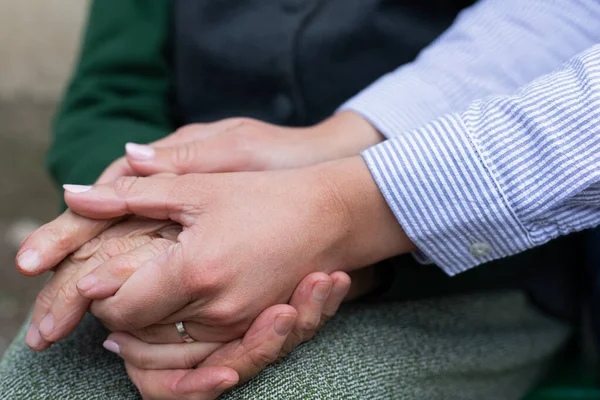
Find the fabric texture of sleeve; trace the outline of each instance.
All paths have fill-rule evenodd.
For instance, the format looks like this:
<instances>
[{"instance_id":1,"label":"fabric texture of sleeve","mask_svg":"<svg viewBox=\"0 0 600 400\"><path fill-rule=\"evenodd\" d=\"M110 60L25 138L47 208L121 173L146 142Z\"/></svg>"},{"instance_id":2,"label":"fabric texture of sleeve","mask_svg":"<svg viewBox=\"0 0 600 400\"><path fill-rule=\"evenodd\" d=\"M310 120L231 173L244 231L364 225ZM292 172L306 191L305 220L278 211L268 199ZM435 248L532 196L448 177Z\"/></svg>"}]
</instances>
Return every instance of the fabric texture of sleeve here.
<instances>
[{"instance_id":1,"label":"fabric texture of sleeve","mask_svg":"<svg viewBox=\"0 0 600 400\"><path fill-rule=\"evenodd\" d=\"M144 143L163 137L173 130L169 98L171 85L168 43L170 12L170 2L166 0L146 2L127 0L96 0L91 4L87 28L80 53L80 59L54 121L52 142L47 158L47 165L57 185L66 183L85 184L93 183L105 168L113 161L124 154L124 144L129 141Z\"/></svg>"},{"instance_id":2,"label":"fabric texture of sleeve","mask_svg":"<svg viewBox=\"0 0 600 400\"><path fill-rule=\"evenodd\" d=\"M562 69L537 79L514 96L498 96L474 102L465 112L450 114L417 129L384 142L365 151L363 155L379 187L401 225L420 250L447 273L453 275L485 262L511 255L542 244L554 238L600 224L600 45L596 45L572 59Z\"/></svg>"},{"instance_id":3,"label":"fabric texture of sleeve","mask_svg":"<svg viewBox=\"0 0 600 400\"><path fill-rule=\"evenodd\" d=\"M509 94L538 77L552 71L574 56L600 41L600 1L527 0L481 0L473 6L463 11L451 27L420 54L414 62L407 64L384 76L341 106L339 110L350 110L362 115L368 120L385 136L390 138L420 127L433 120L449 113L462 111L473 101L491 95Z\"/></svg>"}]
</instances>

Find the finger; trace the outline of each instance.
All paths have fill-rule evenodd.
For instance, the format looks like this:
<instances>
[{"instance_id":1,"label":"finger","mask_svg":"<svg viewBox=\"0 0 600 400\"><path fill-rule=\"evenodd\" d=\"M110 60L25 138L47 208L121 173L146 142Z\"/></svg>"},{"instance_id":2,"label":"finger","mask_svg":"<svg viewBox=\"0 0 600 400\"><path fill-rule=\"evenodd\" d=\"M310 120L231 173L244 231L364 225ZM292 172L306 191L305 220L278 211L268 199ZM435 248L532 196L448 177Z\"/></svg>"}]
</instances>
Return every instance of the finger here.
<instances>
[{"instance_id":1,"label":"finger","mask_svg":"<svg viewBox=\"0 0 600 400\"><path fill-rule=\"evenodd\" d=\"M212 149L203 141L195 141L193 142L180 144L176 146L155 149L149 146L145 146L129 143L126 148L127 154L127 160L130 165L138 174L143 176L152 175L161 172L169 172L177 174L183 174L193 172L214 172L215 168L214 162L210 163L216 157L215 150L218 152L219 149Z\"/></svg>"},{"instance_id":2,"label":"finger","mask_svg":"<svg viewBox=\"0 0 600 400\"><path fill-rule=\"evenodd\" d=\"M132 364L141 369L187 369L194 368L199 364L217 349L224 345L221 343L202 342L161 344L150 344L140 340L130 334L119 332L110 335L104 343L104 347L108 350L120 355L127 362Z\"/></svg>"},{"instance_id":3,"label":"finger","mask_svg":"<svg viewBox=\"0 0 600 400\"><path fill-rule=\"evenodd\" d=\"M329 280L324 280L320 274L312 274L305 278L298 287L292 297L290 304L298 310L298 319L280 352L280 358L283 358L299 345L311 339L324 324L329 319L333 316L344 299L350 287L350 279L347 274L339 271L328 276ZM304 291L303 286L309 289Z\"/></svg>"},{"instance_id":4,"label":"finger","mask_svg":"<svg viewBox=\"0 0 600 400\"><path fill-rule=\"evenodd\" d=\"M70 279L61 286L51 304L47 314L42 319L39 324L39 331L41 335L46 341L55 342L65 337L72 332L82 319L90 304L90 300L80 295L77 288L77 282L84 276L92 270L110 258L116 257L146 243L152 239L148 236L137 236L132 238L121 238L109 241L104 244L101 249L72 275Z\"/></svg>"},{"instance_id":5,"label":"finger","mask_svg":"<svg viewBox=\"0 0 600 400\"><path fill-rule=\"evenodd\" d=\"M67 210L57 218L41 227L28 236L21 245L16 257L16 264L21 273L28 275L37 275L53 268L69 254L77 249L103 231L109 228L114 222L109 220L91 220Z\"/></svg>"},{"instance_id":6,"label":"finger","mask_svg":"<svg viewBox=\"0 0 600 400\"><path fill-rule=\"evenodd\" d=\"M180 225L167 221L154 220L136 216L132 216L108 229L85 244L75 251L72 255L73 259L85 261L91 257L109 241L114 239L129 238L140 236L154 237L155 236L167 238L175 238L181 231Z\"/></svg>"},{"instance_id":7,"label":"finger","mask_svg":"<svg viewBox=\"0 0 600 400\"><path fill-rule=\"evenodd\" d=\"M264 311L258 316L242 339L227 344L220 348L208 357L201 365L202 367L211 366L224 366L232 368L238 373L241 382L247 381L257 374L270 364L276 360L286 340L296 321L297 313L295 309L288 305L275 305ZM184 388L188 383L187 377L179 381L178 388Z\"/></svg>"},{"instance_id":8,"label":"finger","mask_svg":"<svg viewBox=\"0 0 600 400\"><path fill-rule=\"evenodd\" d=\"M124 254L112 258L99 265L94 269L80 279L76 284L79 293L84 297L91 300L98 299L103 299L108 297L114 295L123 284L136 270L173 244L173 241L167 239L157 238L148 241L142 244L138 247Z\"/></svg>"},{"instance_id":9,"label":"finger","mask_svg":"<svg viewBox=\"0 0 600 400\"><path fill-rule=\"evenodd\" d=\"M173 146L196 140L196 135L192 135L189 133L200 131L203 124L193 124L179 129L172 134L152 143L151 144L151 148L156 148ZM139 174L130 165L126 157L121 157L113 162L110 166L106 168L96 182L97 183L106 183L111 182L123 176L136 176Z\"/></svg>"},{"instance_id":10,"label":"finger","mask_svg":"<svg viewBox=\"0 0 600 400\"><path fill-rule=\"evenodd\" d=\"M93 256L101 249L99 256L106 255L112 252L116 254L120 251L118 247L112 246L102 249L104 245L112 239L124 237L146 235L156 232L164 236L173 236L172 230L179 230L173 225L145 219L132 218L127 221L112 227L81 247L74 254L63 261L58 267L37 297L32 316L31 325L26 336L26 343L33 349L39 351L49 347L50 343L43 339L39 332L39 325L44 316L48 313L59 291L85 263L89 258Z\"/></svg>"},{"instance_id":11,"label":"finger","mask_svg":"<svg viewBox=\"0 0 600 400\"><path fill-rule=\"evenodd\" d=\"M323 307L320 327L337 313L339 307L346 297L351 287L351 280L347 273L339 271L331 274L333 284L331 292Z\"/></svg>"},{"instance_id":12,"label":"finger","mask_svg":"<svg viewBox=\"0 0 600 400\"><path fill-rule=\"evenodd\" d=\"M248 165L250 161L248 149L235 144L241 135L221 135L180 144L170 147L153 148L149 146L142 146L134 144L127 144L127 159L131 167L140 175L151 175L161 172L171 172L176 174L197 173L230 172L248 169Z\"/></svg>"},{"instance_id":13,"label":"finger","mask_svg":"<svg viewBox=\"0 0 600 400\"><path fill-rule=\"evenodd\" d=\"M186 321L184 325L187 332L194 340L204 342L215 342L224 343L239 338L247 331L247 327L233 326L226 325L220 326L213 326L191 321ZM147 343L154 344L185 343L183 339L176 329L175 323L157 323L138 329L128 331L128 333ZM92 313L96 315L96 307L94 302L91 309ZM111 330L116 331L116 327L111 326Z\"/></svg>"},{"instance_id":14,"label":"finger","mask_svg":"<svg viewBox=\"0 0 600 400\"><path fill-rule=\"evenodd\" d=\"M236 373L231 368L217 367L212 367L188 370L183 369L175 370L147 370L141 369L131 364L126 363L126 368L129 376L140 392L144 400L212 400L217 398L220 394L236 385L239 379ZM178 385L183 379L187 379L185 387L189 392L183 393L178 389Z\"/></svg>"},{"instance_id":15,"label":"finger","mask_svg":"<svg viewBox=\"0 0 600 400\"><path fill-rule=\"evenodd\" d=\"M16 257L16 264L21 273L28 275L37 275L53 268L69 254L117 222L116 220L94 220L81 217L68 210L55 220L45 225L30 235L23 241ZM111 182L121 177L138 175L130 166L126 158L122 157L113 162L102 174L96 182L100 184ZM185 128L180 129L181 134L173 134L152 144L158 148L165 146L171 146L195 140L200 135L191 135L186 132L198 131L194 128L196 124L187 129ZM225 124L211 124L217 126L206 130L207 134L235 125L230 121Z\"/></svg>"},{"instance_id":16,"label":"finger","mask_svg":"<svg viewBox=\"0 0 600 400\"><path fill-rule=\"evenodd\" d=\"M92 313L119 331L130 331L154 324L182 308L187 304L191 295L187 290L185 282L181 281L184 269L183 256L180 244L175 244L158 254L151 260L140 267L119 289L114 296L101 300L95 301L92 307Z\"/></svg>"},{"instance_id":17,"label":"finger","mask_svg":"<svg viewBox=\"0 0 600 400\"><path fill-rule=\"evenodd\" d=\"M113 220L102 220L88 219L75 214L68 210L60 216L29 235L23 242L16 256L16 264L21 273L28 275L38 275L53 268L69 254L117 222ZM210 124L193 124L181 128L173 134L153 143L152 146L158 148L186 143L204 137L208 137L221 131L230 129L241 124L240 119L229 119ZM126 158L122 157L114 161L102 174L97 181L98 185L111 182L121 177L138 175L136 171L130 166Z\"/></svg>"},{"instance_id":18,"label":"finger","mask_svg":"<svg viewBox=\"0 0 600 400\"><path fill-rule=\"evenodd\" d=\"M294 292L290 301L290 305L296 309L298 313L298 317L283 349L283 353L286 354L300 344L312 337L318 328L321 321L323 307L330 294L332 287L332 279L326 273L312 273L303 279Z\"/></svg>"},{"instance_id":19,"label":"finger","mask_svg":"<svg viewBox=\"0 0 600 400\"><path fill-rule=\"evenodd\" d=\"M163 177L149 177L145 178L131 177L123 177L109 184L102 184L84 187L72 185L65 185L65 201L74 212L90 218L106 219L131 214L162 220L170 219L181 223L181 213L192 205L188 201L196 202L200 195L197 180L201 175L187 175L180 177L169 178Z\"/></svg>"},{"instance_id":20,"label":"finger","mask_svg":"<svg viewBox=\"0 0 600 400\"><path fill-rule=\"evenodd\" d=\"M31 322L25 337L25 343L33 350L38 351L42 351L50 347L51 343L42 338L39 331L39 324L42 319L47 313L51 306L52 302L59 290L71 277L83 263L82 261L76 261L68 258L61 263L42 289L37 296L32 313Z\"/></svg>"}]
</instances>

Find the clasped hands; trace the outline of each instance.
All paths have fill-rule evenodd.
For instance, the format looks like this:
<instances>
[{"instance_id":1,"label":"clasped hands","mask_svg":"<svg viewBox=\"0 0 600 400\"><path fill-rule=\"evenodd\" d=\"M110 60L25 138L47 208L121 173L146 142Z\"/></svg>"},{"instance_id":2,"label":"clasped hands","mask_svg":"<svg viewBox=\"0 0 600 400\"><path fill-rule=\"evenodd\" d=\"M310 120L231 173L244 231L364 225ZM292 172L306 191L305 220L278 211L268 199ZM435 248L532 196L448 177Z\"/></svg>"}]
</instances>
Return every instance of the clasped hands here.
<instances>
[{"instance_id":1,"label":"clasped hands","mask_svg":"<svg viewBox=\"0 0 600 400\"><path fill-rule=\"evenodd\" d=\"M210 399L255 375L263 368L313 336L322 323L332 316L350 289L349 273L388 257L413 249L381 196L361 158L353 155L382 139L364 119L352 113L342 113L312 128L282 128L252 120L230 119L211 124L187 126L151 146L128 145L127 156L109 167L94 186L66 185L65 198L70 210L27 237L17 255L17 265L24 274L35 275L53 268L55 272L38 297L25 342L34 350L42 350L71 333L89 308L112 332L104 346L123 357L130 377L145 398L173 398ZM363 268L352 284L353 297L370 291L377 281L369 268ZM183 343L173 324L182 321L195 343Z\"/></svg>"}]
</instances>

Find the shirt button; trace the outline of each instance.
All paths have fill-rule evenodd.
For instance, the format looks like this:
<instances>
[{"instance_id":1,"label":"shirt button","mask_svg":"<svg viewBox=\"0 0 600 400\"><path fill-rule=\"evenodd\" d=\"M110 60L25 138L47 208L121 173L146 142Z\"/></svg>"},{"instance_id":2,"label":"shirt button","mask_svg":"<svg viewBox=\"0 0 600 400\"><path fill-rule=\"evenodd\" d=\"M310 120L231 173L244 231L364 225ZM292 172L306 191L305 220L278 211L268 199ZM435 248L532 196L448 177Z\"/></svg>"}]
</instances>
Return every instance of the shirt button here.
<instances>
[{"instance_id":1,"label":"shirt button","mask_svg":"<svg viewBox=\"0 0 600 400\"><path fill-rule=\"evenodd\" d=\"M488 242L477 242L470 245L470 251L473 257L480 258L488 257L491 253L492 249Z\"/></svg>"},{"instance_id":2,"label":"shirt button","mask_svg":"<svg viewBox=\"0 0 600 400\"><path fill-rule=\"evenodd\" d=\"M274 98L273 103L274 109L274 113L278 120L283 121L287 120L291 117L293 113L294 105L292 99L288 96L284 94L279 94Z\"/></svg>"}]
</instances>

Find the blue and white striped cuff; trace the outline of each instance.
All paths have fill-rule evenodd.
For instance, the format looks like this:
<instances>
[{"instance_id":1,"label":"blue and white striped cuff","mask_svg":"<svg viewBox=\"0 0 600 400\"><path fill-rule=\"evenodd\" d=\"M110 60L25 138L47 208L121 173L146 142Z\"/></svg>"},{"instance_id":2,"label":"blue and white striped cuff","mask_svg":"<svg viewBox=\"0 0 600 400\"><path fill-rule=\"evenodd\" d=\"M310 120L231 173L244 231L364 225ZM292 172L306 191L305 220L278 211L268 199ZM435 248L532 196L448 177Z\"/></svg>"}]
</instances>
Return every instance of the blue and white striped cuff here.
<instances>
[{"instance_id":1,"label":"blue and white striped cuff","mask_svg":"<svg viewBox=\"0 0 600 400\"><path fill-rule=\"evenodd\" d=\"M450 275L455 275L477 265L523 251L533 246L526 230L515 215L471 140L466 126L457 113L436 120L421 128L404 134L367 149L362 154L378 186L396 217L409 237L423 254Z\"/></svg>"}]
</instances>

